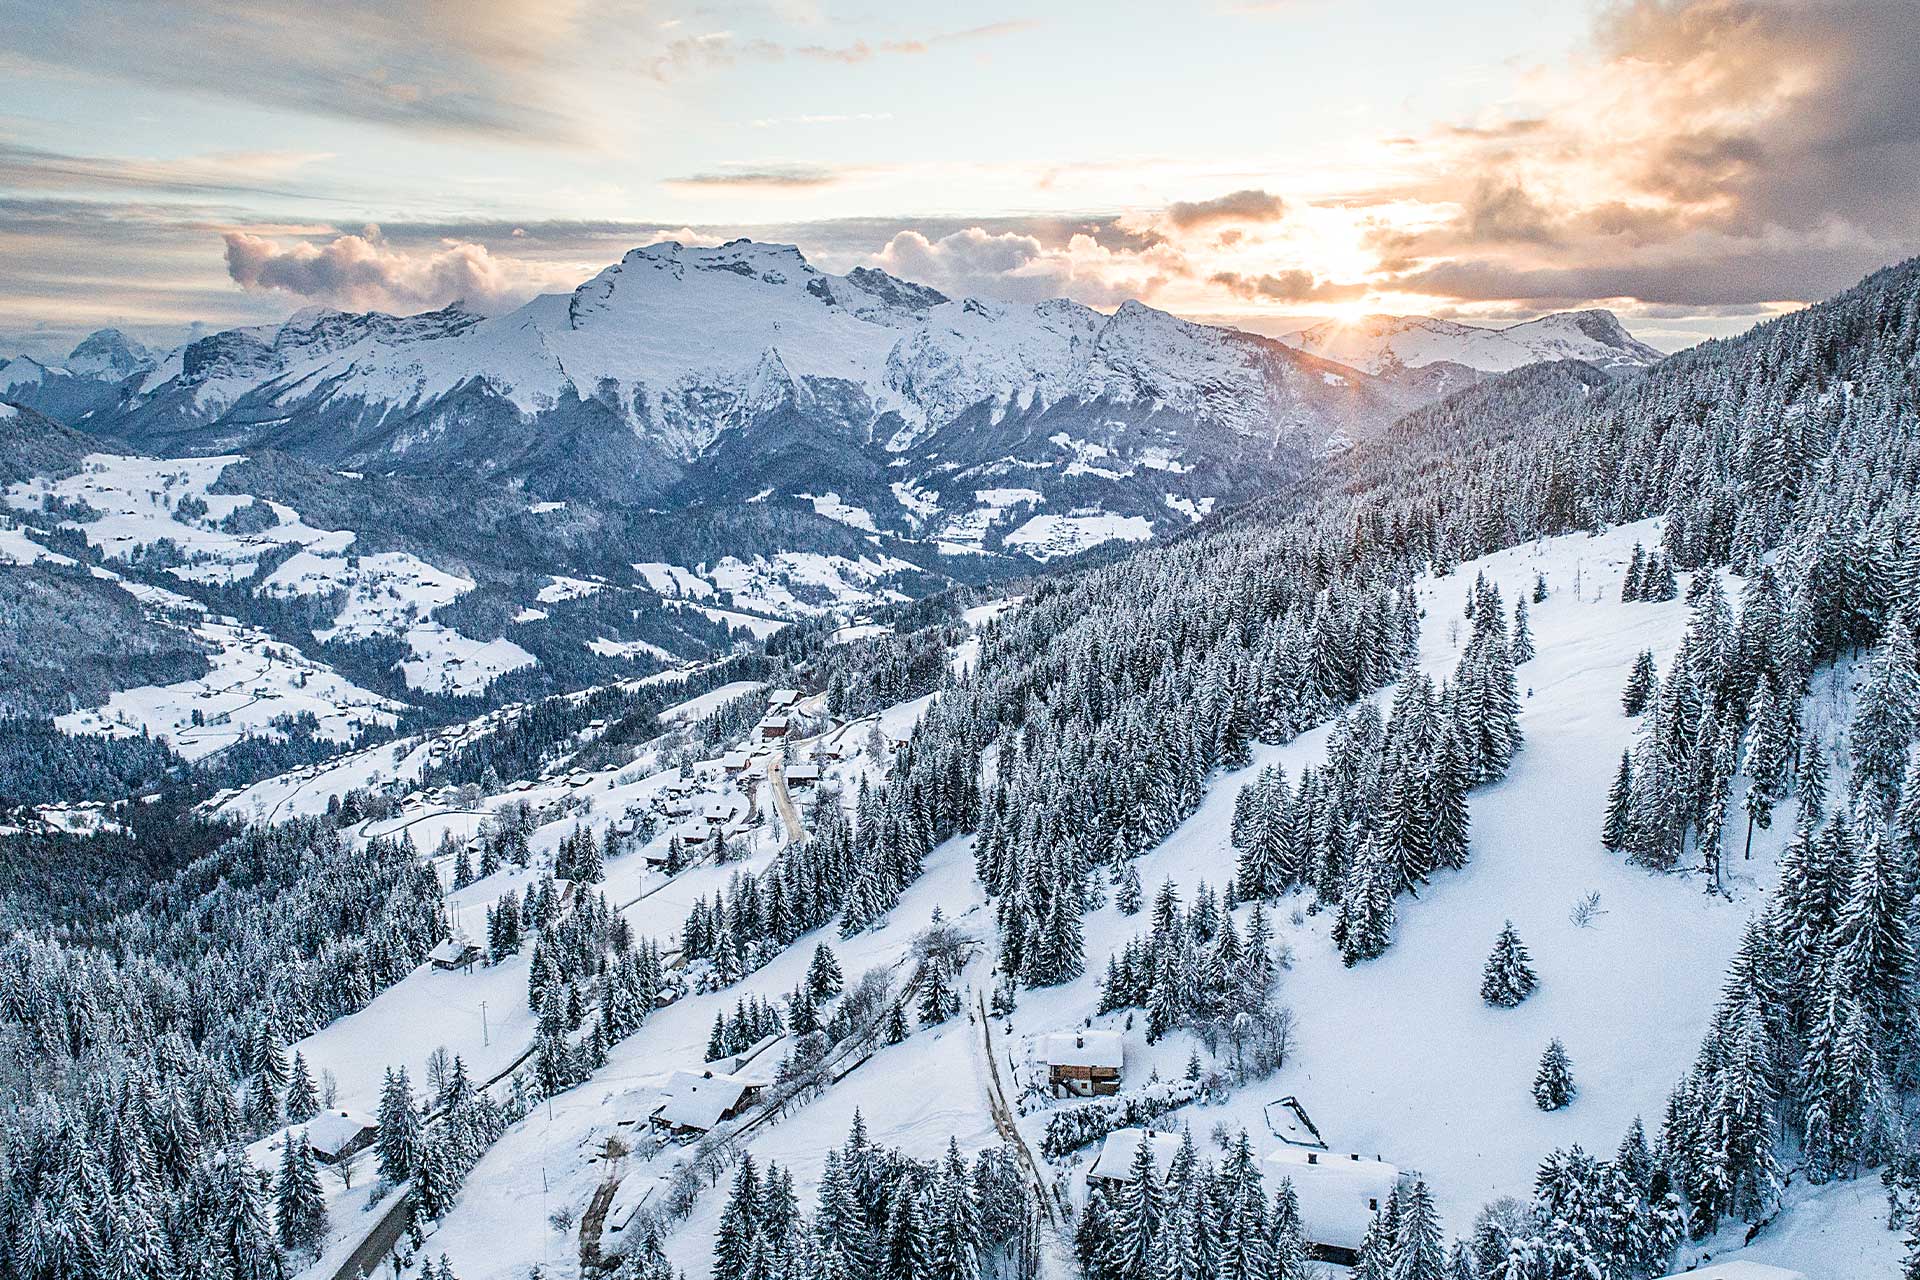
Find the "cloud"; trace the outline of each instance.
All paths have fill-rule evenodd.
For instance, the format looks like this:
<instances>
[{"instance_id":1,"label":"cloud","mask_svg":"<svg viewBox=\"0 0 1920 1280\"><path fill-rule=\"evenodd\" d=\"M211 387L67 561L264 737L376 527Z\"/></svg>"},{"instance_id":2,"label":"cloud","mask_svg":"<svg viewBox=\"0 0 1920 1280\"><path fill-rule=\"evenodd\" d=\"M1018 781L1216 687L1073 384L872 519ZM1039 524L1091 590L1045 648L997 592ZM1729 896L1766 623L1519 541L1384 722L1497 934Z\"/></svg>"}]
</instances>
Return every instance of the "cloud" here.
<instances>
[{"instance_id":1,"label":"cloud","mask_svg":"<svg viewBox=\"0 0 1920 1280\"><path fill-rule=\"evenodd\" d=\"M1310 270L1290 269L1278 272L1249 275L1229 271L1217 272L1208 278L1209 283L1225 288L1235 296L1247 300L1285 302L1289 303L1347 301L1365 296L1371 287L1364 283L1340 283L1318 280Z\"/></svg>"},{"instance_id":2,"label":"cloud","mask_svg":"<svg viewBox=\"0 0 1920 1280\"><path fill-rule=\"evenodd\" d=\"M816 188L838 183L848 176L848 171L818 166L743 166L666 179L668 185L701 188L736 188L759 189Z\"/></svg>"},{"instance_id":3,"label":"cloud","mask_svg":"<svg viewBox=\"0 0 1920 1280\"><path fill-rule=\"evenodd\" d=\"M1910 249L1920 229L1920 29L1909 0L1618 0L1601 11L1585 53L1567 65L1538 72L1518 87L1525 113L1503 121L1459 123L1435 131L1414 154L1423 167L1402 185L1369 194L1377 205L1403 200L1435 215L1409 226L1382 221L1367 236L1383 270L1381 285L1444 297L1561 305L1608 298L1725 308L1822 297Z\"/></svg>"},{"instance_id":4,"label":"cloud","mask_svg":"<svg viewBox=\"0 0 1920 1280\"><path fill-rule=\"evenodd\" d=\"M1166 207L1165 218L1172 226L1184 230L1224 222L1240 222L1255 223L1276 221L1285 215L1285 205L1281 199L1262 190L1246 189L1207 200L1188 202L1176 202Z\"/></svg>"},{"instance_id":5,"label":"cloud","mask_svg":"<svg viewBox=\"0 0 1920 1280\"><path fill-rule=\"evenodd\" d=\"M281 152L219 153L168 160L138 160L65 153L0 141L0 187L17 191L63 192L116 190L175 196L248 196L300 200L314 199L311 194L284 180L303 167L331 157L323 153Z\"/></svg>"},{"instance_id":6,"label":"cloud","mask_svg":"<svg viewBox=\"0 0 1920 1280\"><path fill-rule=\"evenodd\" d=\"M285 0L67 0L59 6L16 6L8 21L8 50L28 65L279 109L420 130L543 142L575 136L556 68L563 54L581 47L585 0L340 0L321 6Z\"/></svg>"},{"instance_id":7,"label":"cloud","mask_svg":"<svg viewBox=\"0 0 1920 1280\"><path fill-rule=\"evenodd\" d=\"M459 300L480 311L500 311L559 281L519 260L497 257L482 244L449 242L427 251L402 250L384 243L377 227L362 234L341 235L321 243L302 240L286 243L244 231L228 231L224 237L228 277L249 291L281 291L351 310L380 310L407 313L438 307Z\"/></svg>"},{"instance_id":8,"label":"cloud","mask_svg":"<svg viewBox=\"0 0 1920 1280\"><path fill-rule=\"evenodd\" d=\"M1109 248L1088 232L1072 233L1063 244L1048 245L1035 235L1020 231L992 231L973 225L932 239L919 230L902 230L893 235L870 263L903 278L932 285L953 296L975 295L1027 302L1066 296L1092 305L1111 306L1131 298L1149 298L1171 281L1188 273L1187 264L1171 246L1159 243L1142 250Z\"/></svg>"},{"instance_id":9,"label":"cloud","mask_svg":"<svg viewBox=\"0 0 1920 1280\"><path fill-rule=\"evenodd\" d=\"M728 29L671 39L646 65L652 78L666 82L696 71L732 67L741 62L778 62L790 57L852 66L887 57L909 57L925 55L944 48L974 44L1030 31L1041 25L1034 21L1012 20L923 36L875 40L859 39L839 44L814 43L791 45L762 37L741 38Z\"/></svg>"}]
</instances>

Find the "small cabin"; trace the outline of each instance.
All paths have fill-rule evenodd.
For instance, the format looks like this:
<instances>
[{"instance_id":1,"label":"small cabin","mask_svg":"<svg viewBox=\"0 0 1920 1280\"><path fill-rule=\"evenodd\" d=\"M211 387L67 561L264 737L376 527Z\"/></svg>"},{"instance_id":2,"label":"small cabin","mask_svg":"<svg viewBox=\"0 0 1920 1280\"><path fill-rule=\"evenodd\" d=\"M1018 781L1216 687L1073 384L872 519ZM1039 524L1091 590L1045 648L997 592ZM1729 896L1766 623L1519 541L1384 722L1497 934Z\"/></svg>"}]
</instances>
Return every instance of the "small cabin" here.
<instances>
[{"instance_id":1,"label":"small cabin","mask_svg":"<svg viewBox=\"0 0 1920 1280\"><path fill-rule=\"evenodd\" d=\"M705 1134L723 1122L737 1117L757 1099L761 1088L735 1076L708 1071L698 1074L685 1071L675 1071L664 1089L668 1095L651 1115L650 1122L655 1129L676 1136Z\"/></svg>"},{"instance_id":2,"label":"small cabin","mask_svg":"<svg viewBox=\"0 0 1920 1280\"><path fill-rule=\"evenodd\" d=\"M1040 1057L1047 1067L1049 1085L1055 1096L1070 1094L1085 1097L1114 1094L1118 1091L1124 1060L1123 1036L1115 1030L1082 1030L1051 1033L1042 1037L1039 1045Z\"/></svg>"},{"instance_id":3,"label":"small cabin","mask_svg":"<svg viewBox=\"0 0 1920 1280\"><path fill-rule=\"evenodd\" d=\"M1181 1136L1177 1133L1138 1128L1122 1128L1108 1133L1103 1140L1100 1150L1087 1175L1089 1183L1117 1186L1128 1182L1132 1176L1132 1167L1142 1142L1149 1145L1156 1177L1165 1180L1181 1144Z\"/></svg>"},{"instance_id":4,"label":"small cabin","mask_svg":"<svg viewBox=\"0 0 1920 1280\"><path fill-rule=\"evenodd\" d=\"M1270 1186L1289 1178L1298 1198L1304 1237L1314 1254L1323 1261L1352 1267L1376 1213L1383 1208L1404 1176L1398 1168L1375 1156L1285 1146L1266 1156L1265 1170Z\"/></svg>"},{"instance_id":5,"label":"small cabin","mask_svg":"<svg viewBox=\"0 0 1920 1280\"><path fill-rule=\"evenodd\" d=\"M471 940L463 937L453 937L439 943L429 954L428 958L435 969L446 970L462 969L469 970L481 957L481 948Z\"/></svg>"},{"instance_id":6,"label":"small cabin","mask_svg":"<svg viewBox=\"0 0 1920 1280\"><path fill-rule=\"evenodd\" d=\"M721 759L723 770L729 775L737 775L748 769L749 755L743 751L732 751L724 754Z\"/></svg>"},{"instance_id":7,"label":"small cabin","mask_svg":"<svg viewBox=\"0 0 1920 1280\"><path fill-rule=\"evenodd\" d=\"M340 1109L319 1112L301 1127L305 1133L307 1141L316 1159L326 1164L335 1164L356 1154L370 1146L378 1137L378 1124L360 1114Z\"/></svg>"}]
</instances>

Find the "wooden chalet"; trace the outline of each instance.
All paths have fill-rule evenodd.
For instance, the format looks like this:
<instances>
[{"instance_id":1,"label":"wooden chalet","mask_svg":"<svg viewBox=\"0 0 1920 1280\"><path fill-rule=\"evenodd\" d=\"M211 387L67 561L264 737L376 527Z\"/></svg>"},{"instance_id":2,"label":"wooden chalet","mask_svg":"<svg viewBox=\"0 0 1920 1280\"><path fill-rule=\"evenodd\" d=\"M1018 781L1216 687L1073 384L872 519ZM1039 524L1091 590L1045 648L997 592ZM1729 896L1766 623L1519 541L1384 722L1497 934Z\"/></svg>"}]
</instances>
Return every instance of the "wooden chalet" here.
<instances>
[{"instance_id":1,"label":"wooden chalet","mask_svg":"<svg viewBox=\"0 0 1920 1280\"><path fill-rule=\"evenodd\" d=\"M1118 1091L1124 1063L1123 1035L1115 1030L1082 1030L1051 1033L1042 1037L1039 1045L1040 1057L1047 1067L1049 1085L1055 1095L1070 1094L1081 1096L1111 1095Z\"/></svg>"}]
</instances>

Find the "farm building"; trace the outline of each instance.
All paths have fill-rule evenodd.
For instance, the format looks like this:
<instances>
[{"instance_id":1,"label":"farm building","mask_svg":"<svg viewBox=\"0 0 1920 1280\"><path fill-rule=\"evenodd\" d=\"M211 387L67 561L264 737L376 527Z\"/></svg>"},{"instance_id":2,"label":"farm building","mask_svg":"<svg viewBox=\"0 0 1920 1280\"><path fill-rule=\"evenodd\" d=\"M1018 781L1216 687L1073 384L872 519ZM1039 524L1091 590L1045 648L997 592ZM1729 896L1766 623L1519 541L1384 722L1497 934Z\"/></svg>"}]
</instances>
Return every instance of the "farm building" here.
<instances>
[{"instance_id":1,"label":"farm building","mask_svg":"<svg viewBox=\"0 0 1920 1280\"><path fill-rule=\"evenodd\" d=\"M1108 1133L1087 1176L1089 1183L1121 1184L1130 1180L1133 1161L1142 1141L1149 1144L1157 1177L1164 1179L1182 1142L1179 1133L1137 1128L1123 1128Z\"/></svg>"},{"instance_id":2,"label":"farm building","mask_svg":"<svg viewBox=\"0 0 1920 1280\"><path fill-rule=\"evenodd\" d=\"M1400 1170L1379 1158L1285 1146L1267 1156L1265 1173L1273 1186L1283 1178L1290 1179L1298 1197L1305 1238L1320 1258L1343 1265L1352 1265L1374 1215L1384 1206L1404 1175Z\"/></svg>"},{"instance_id":3,"label":"farm building","mask_svg":"<svg viewBox=\"0 0 1920 1280\"><path fill-rule=\"evenodd\" d=\"M1067 1093L1083 1096L1109 1095L1117 1092L1124 1062L1123 1038L1118 1031L1083 1030L1051 1033L1040 1038L1039 1055L1048 1070L1048 1084L1056 1096Z\"/></svg>"},{"instance_id":4,"label":"farm building","mask_svg":"<svg viewBox=\"0 0 1920 1280\"><path fill-rule=\"evenodd\" d=\"M434 967L441 970L468 969L482 957L481 947L465 937L454 937L443 941L430 952L428 958Z\"/></svg>"},{"instance_id":5,"label":"farm building","mask_svg":"<svg viewBox=\"0 0 1920 1280\"><path fill-rule=\"evenodd\" d=\"M378 1124L357 1113L336 1109L317 1113L303 1128L315 1158L324 1163L335 1164L365 1149L374 1142L378 1134Z\"/></svg>"},{"instance_id":6,"label":"farm building","mask_svg":"<svg viewBox=\"0 0 1920 1280\"><path fill-rule=\"evenodd\" d=\"M654 1128L676 1135L704 1134L719 1124L738 1115L758 1097L759 1087L737 1077L724 1074L675 1071L664 1089L669 1095L649 1117Z\"/></svg>"}]
</instances>

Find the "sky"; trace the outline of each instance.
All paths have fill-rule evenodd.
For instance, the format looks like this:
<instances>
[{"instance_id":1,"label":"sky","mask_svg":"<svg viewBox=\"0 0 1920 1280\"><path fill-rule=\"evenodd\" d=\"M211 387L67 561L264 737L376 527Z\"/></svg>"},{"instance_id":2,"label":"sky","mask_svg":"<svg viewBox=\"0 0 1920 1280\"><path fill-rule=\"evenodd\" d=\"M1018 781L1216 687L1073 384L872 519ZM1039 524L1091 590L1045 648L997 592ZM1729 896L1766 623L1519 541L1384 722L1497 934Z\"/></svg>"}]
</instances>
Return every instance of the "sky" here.
<instances>
[{"instance_id":1,"label":"sky","mask_svg":"<svg viewBox=\"0 0 1920 1280\"><path fill-rule=\"evenodd\" d=\"M1651 343L1672 350L1831 294L1920 247L1920 27L1913 0L1246 0L832 3L828 0L337 0L327 5L221 0L0 0L0 350L56 359L91 329L112 325L162 347L230 325L276 322L305 305L413 313L458 300L492 313L579 283L635 245L751 238L794 243L824 270L877 266L950 293L1028 300L1065 295L1107 310L1132 297L1182 315L1269 332L1370 313L1433 314L1497 326L1570 307L1610 306Z\"/></svg>"}]
</instances>

